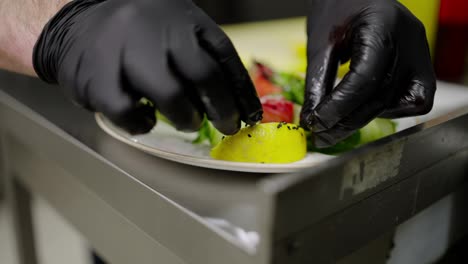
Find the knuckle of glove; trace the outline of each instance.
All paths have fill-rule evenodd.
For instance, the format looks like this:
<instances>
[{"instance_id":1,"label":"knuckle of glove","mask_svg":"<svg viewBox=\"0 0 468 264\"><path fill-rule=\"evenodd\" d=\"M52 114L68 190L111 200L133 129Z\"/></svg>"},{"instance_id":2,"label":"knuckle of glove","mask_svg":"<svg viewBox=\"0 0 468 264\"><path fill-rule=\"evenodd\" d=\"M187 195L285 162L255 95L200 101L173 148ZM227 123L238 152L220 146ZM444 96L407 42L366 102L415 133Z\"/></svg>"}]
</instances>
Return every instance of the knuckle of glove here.
<instances>
[{"instance_id":1,"label":"knuckle of glove","mask_svg":"<svg viewBox=\"0 0 468 264\"><path fill-rule=\"evenodd\" d=\"M198 84L202 84L209 81L211 79L215 76L220 74L220 70L218 68L217 69L215 64L210 63L198 64L198 65L194 63L190 72L190 76L189 77L194 83Z\"/></svg>"},{"instance_id":2,"label":"knuckle of glove","mask_svg":"<svg viewBox=\"0 0 468 264\"><path fill-rule=\"evenodd\" d=\"M436 87L435 81L426 83L416 80L418 81L413 81L412 87L414 88L410 90L409 94L405 97L405 101L413 106L414 110L414 114L421 115L427 114L432 110L433 106L433 95L435 91Z\"/></svg>"},{"instance_id":3,"label":"knuckle of glove","mask_svg":"<svg viewBox=\"0 0 468 264\"><path fill-rule=\"evenodd\" d=\"M301 126L313 132L322 132L327 130L331 128L331 125L328 124L326 117L321 116L320 114L315 111L306 111L301 114Z\"/></svg>"},{"instance_id":4,"label":"knuckle of glove","mask_svg":"<svg viewBox=\"0 0 468 264\"><path fill-rule=\"evenodd\" d=\"M164 86L163 85L164 89L157 89L159 90L155 96L157 101L155 103L163 107L168 107L170 108L179 103L184 95L182 90L181 87L176 86L172 85L167 85L169 86Z\"/></svg>"},{"instance_id":5,"label":"knuckle of glove","mask_svg":"<svg viewBox=\"0 0 468 264\"><path fill-rule=\"evenodd\" d=\"M107 101L102 103L98 106L96 108L97 111L100 111L114 120L125 120L128 114L131 110L131 106L125 104L119 103L107 102Z\"/></svg>"},{"instance_id":6,"label":"knuckle of glove","mask_svg":"<svg viewBox=\"0 0 468 264\"><path fill-rule=\"evenodd\" d=\"M211 41L214 49L218 50L220 54L231 54L234 47L231 41L227 35L219 29L214 29L217 31L219 31L214 39Z\"/></svg>"}]
</instances>

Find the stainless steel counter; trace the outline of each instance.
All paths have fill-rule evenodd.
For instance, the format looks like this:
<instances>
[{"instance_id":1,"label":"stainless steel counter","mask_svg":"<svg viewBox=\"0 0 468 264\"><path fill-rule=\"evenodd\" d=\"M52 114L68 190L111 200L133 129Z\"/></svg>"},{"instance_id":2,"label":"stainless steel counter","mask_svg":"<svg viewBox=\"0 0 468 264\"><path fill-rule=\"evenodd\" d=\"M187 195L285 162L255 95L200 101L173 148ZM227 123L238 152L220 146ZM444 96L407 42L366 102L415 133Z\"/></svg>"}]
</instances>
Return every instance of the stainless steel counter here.
<instances>
[{"instance_id":1,"label":"stainless steel counter","mask_svg":"<svg viewBox=\"0 0 468 264\"><path fill-rule=\"evenodd\" d=\"M0 76L0 126L3 170L10 188L10 200L16 209L18 233L24 263L33 264L34 258L28 214L27 193L41 196L73 225L110 263L193 263L197 264L224 263L310 263L329 263L349 254L412 216L465 183L468 160L468 108L468 90L440 82L437 102L433 113L419 119L426 122L312 168L300 173L271 175L231 172L193 167L159 159L132 148L112 138L98 128L91 113L74 106L63 97L56 87L45 85L38 80L2 72ZM227 221L238 230L259 236L258 244L248 243L214 223L213 218Z\"/></svg>"}]
</instances>

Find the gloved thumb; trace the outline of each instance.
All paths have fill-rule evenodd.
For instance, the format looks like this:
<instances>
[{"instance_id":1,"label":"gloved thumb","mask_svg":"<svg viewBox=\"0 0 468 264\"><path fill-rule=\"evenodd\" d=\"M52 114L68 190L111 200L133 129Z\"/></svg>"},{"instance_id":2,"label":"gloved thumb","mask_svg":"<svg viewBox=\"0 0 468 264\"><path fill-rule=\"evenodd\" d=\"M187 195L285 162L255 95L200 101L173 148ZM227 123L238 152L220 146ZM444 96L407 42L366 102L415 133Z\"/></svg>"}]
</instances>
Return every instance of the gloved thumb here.
<instances>
[{"instance_id":1,"label":"gloved thumb","mask_svg":"<svg viewBox=\"0 0 468 264\"><path fill-rule=\"evenodd\" d=\"M308 62L306 76L306 85L304 99L304 103L301 114L301 126L305 128L311 129L317 121L314 115L314 110L333 89L339 64L339 59L332 45L326 45L322 47L314 47L310 41L308 44L307 54Z\"/></svg>"}]
</instances>

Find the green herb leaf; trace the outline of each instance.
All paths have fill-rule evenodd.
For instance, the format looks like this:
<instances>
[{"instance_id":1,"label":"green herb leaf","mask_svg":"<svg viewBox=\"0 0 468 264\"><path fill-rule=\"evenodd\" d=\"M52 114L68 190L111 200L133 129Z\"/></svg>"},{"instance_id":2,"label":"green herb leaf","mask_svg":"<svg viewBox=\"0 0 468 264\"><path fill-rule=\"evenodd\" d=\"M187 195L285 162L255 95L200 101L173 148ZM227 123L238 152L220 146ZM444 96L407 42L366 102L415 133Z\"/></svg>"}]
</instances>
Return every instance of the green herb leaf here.
<instances>
[{"instance_id":1,"label":"green herb leaf","mask_svg":"<svg viewBox=\"0 0 468 264\"><path fill-rule=\"evenodd\" d=\"M272 81L274 84L282 88L283 92L283 96L288 100L300 105L303 105L304 103L305 79L297 75L289 73L282 73L278 73L273 76Z\"/></svg>"},{"instance_id":2,"label":"green herb leaf","mask_svg":"<svg viewBox=\"0 0 468 264\"><path fill-rule=\"evenodd\" d=\"M396 123L389 119L376 118L367 125L356 132L352 135L346 139L338 143L334 146L327 148L320 149L313 146L312 140L308 140L308 147L309 151L312 151L330 155L334 155L342 153L353 149L366 144L395 133L396 131Z\"/></svg>"},{"instance_id":3,"label":"green herb leaf","mask_svg":"<svg viewBox=\"0 0 468 264\"><path fill-rule=\"evenodd\" d=\"M325 148L317 148L313 145L313 141L309 140L310 143L308 147L310 147L309 151L317 152L329 155L334 155L342 153L353 149L359 146L360 141L361 137L360 131L357 131L349 137L331 147Z\"/></svg>"},{"instance_id":4,"label":"green herb leaf","mask_svg":"<svg viewBox=\"0 0 468 264\"><path fill-rule=\"evenodd\" d=\"M212 147L216 146L222 139L224 135L216 129L206 117L205 117L203 121L202 125L199 131L198 132L198 137L191 143L197 144L201 144L207 141L209 142Z\"/></svg>"}]
</instances>

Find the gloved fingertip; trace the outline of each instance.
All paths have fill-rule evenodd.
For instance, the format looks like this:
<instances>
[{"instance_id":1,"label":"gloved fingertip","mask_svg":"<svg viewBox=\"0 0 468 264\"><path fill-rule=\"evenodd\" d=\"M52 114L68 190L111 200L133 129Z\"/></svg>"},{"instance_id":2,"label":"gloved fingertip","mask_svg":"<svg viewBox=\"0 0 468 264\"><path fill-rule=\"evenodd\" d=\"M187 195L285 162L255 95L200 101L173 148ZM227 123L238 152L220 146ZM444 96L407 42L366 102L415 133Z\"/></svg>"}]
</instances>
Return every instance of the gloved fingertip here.
<instances>
[{"instance_id":1,"label":"gloved fingertip","mask_svg":"<svg viewBox=\"0 0 468 264\"><path fill-rule=\"evenodd\" d=\"M244 121L249 125L254 125L261 121L263 118L263 110L261 109L253 113L248 116L247 120Z\"/></svg>"},{"instance_id":2,"label":"gloved fingertip","mask_svg":"<svg viewBox=\"0 0 468 264\"><path fill-rule=\"evenodd\" d=\"M228 119L218 120L211 120L213 124L222 134L227 135L233 135L237 133L240 129L241 128L241 124L239 116L238 115L232 117Z\"/></svg>"},{"instance_id":3,"label":"gloved fingertip","mask_svg":"<svg viewBox=\"0 0 468 264\"><path fill-rule=\"evenodd\" d=\"M155 125L156 124L156 120L153 120L149 118L145 117L138 123L140 124L136 124L129 129L129 133L132 135L146 134L146 133L150 132Z\"/></svg>"},{"instance_id":4,"label":"gloved fingertip","mask_svg":"<svg viewBox=\"0 0 468 264\"><path fill-rule=\"evenodd\" d=\"M241 128L240 123L238 125L234 126L215 126L222 134L227 135L233 135L237 133L240 129Z\"/></svg>"},{"instance_id":5,"label":"gloved fingertip","mask_svg":"<svg viewBox=\"0 0 468 264\"><path fill-rule=\"evenodd\" d=\"M325 125L316 114L307 114L309 115L304 115L301 119L300 123L302 127L313 132L320 132L324 131L328 129Z\"/></svg>"},{"instance_id":6,"label":"gloved fingertip","mask_svg":"<svg viewBox=\"0 0 468 264\"><path fill-rule=\"evenodd\" d=\"M314 131L315 119L313 115L304 115L301 117L300 124L303 128L307 130Z\"/></svg>"},{"instance_id":7,"label":"gloved fingertip","mask_svg":"<svg viewBox=\"0 0 468 264\"><path fill-rule=\"evenodd\" d=\"M137 122L125 123L116 123L116 125L123 129L128 133L131 135L136 135L145 134L151 131L155 124L155 122L148 118L143 118Z\"/></svg>"},{"instance_id":8,"label":"gloved fingertip","mask_svg":"<svg viewBox=\"0 0 468 264\"><path fill-rule=\"evenodd\" d=\"M198 131L201 127L203 122L203 115L199 113L201 112L196 111L192 111L192 116L188 119L179 121L178 123L174 123L175 128L180 131L189 133Z\"/></svg>"},{"instance_id":9,"label":"gloved fingertip","mask_svg":"<svg viewBox=\"0 0 468 264\"><path fill-rule=\"evenodd\" d=\"M150 132L157 122L154 108L148 105L139 104L137 107L120 116L116 117L110 118L117 126L124 130L131 135L135 135L144 134Z\"/></svg>"}]
</instances>

